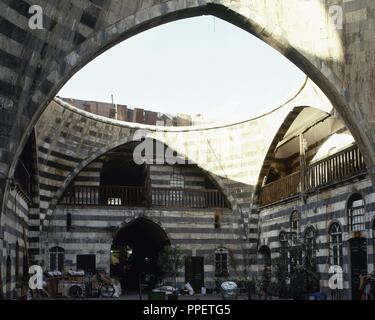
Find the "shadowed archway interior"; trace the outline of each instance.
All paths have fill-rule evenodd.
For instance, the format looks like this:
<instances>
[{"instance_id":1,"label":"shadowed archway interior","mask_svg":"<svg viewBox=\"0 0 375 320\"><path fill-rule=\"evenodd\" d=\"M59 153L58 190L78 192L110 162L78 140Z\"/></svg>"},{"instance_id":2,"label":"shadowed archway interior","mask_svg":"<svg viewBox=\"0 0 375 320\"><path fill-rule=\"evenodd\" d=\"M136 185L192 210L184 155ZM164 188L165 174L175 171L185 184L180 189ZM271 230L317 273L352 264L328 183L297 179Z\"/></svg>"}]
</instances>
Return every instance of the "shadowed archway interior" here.
<instances>
[{"instance_id":1,"label":"shadowed archway interior","mask_svg":"<svg viewBox=\"0 0 375 320\"><path fill-rule=\"evenodd\" d=\"M158 271L157 266L158 255L165 246L170 244L169 238L162 228L154 222L146 218L138 218L120 229L114 239L111 251L111 276L120 279L123 290L138 290L140 282L153 286L157 280Z\"/></svg>"}]
</instances>

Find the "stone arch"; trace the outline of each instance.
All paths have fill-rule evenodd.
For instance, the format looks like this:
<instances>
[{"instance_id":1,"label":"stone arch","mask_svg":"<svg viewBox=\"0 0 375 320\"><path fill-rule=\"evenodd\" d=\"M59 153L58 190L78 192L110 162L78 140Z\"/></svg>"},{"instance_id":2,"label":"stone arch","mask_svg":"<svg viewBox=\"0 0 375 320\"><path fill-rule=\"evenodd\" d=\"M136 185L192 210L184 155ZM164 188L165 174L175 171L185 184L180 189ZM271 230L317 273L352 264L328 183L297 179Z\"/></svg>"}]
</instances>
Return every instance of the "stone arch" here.
<instances>
[{"instance_id":1,"label":"stone arch","mask_svg":"<svg viewBox=\"0 0 375 320\"><path fill-rule=\"evenodd\" d=\"M165 247L171 244L171 239L163 227L147 217L142 215L121 224L114 234L111 250L111 257L113 252L117 252L117 263L111 264L111 276L115 276L119 278L123 286L129 289L139 287L139 279L144 272L151 274L157 277L159 269L159 255Z\"/></svg>"},{"instance_id":2,"label":"stone arch","mask_svg":"<svg viewBox=\"0 0 375 320\"><path fill-rule=\"evenodd\" d=\"M89 157L80 163L69 175L55 194L55 195L51 201L48 209L48 213L45 222L43 222L43 226L47 224L51 216L59 201L70 184L79 174L85 168L90 164L105 154L119 147L133 142L137 142L138 140L134 138L134 135L131 135L124 138L119 141L107 146L100 149ZM232 208L236 204L228 192L216 178L216 177L209 172L203 168L198 164L196 164L205 176L210 179L224 195L228 203ZM160 140L152 139L155 141L159 141Z\"/></svg>"},{"instance_id":3,"label":"stone arch","mask_svg":"<svg viewBox=\"0 0 375 320\"><path fill-rule=\"evenodd\" d=\"M154 218L143 215L139 215L131 218L128 218L116 228L114 232L113 231L114 237L113 236L114 240L118 235L120 231L136 221L144 221L148 223L151 223L156 227L164 234L165 238L169 240L169 243L171 238L170 236L163 226L161 222Z\"/></svg>"},{"instance_id":4,"label":"stone arch","mask_svg":"<svg viewBox=\"0 0 375 320\"><path fill-rule=\"evenodd\" d=\"M303 235L304 240L309 234L310 232L314 237L318 237L318 229L313 224L310 224L306 225L302 233Z\"/></svg>"},{"instance_id":5,"label":"stone arch","mask_svg":"<svg viewBox=\"0 0 375 320\"><path fill-rule=\"evenodd\" d=\"M325 229L326 235L329 235L330 229L331 231L332 226L336 224L337 225L341 228L342 231L344 231L344 229L342 223L337 219L333 219L332 221L331 219L327 225L327 228Z\"/></svg>"},{"instance_id":6,"label":"stone arch","mask_svg":"<svg viewBox=\"0 0 375 320\"><path fill-rule=\"evenodd\" d=\"M269 246L267 245L263 245L258 249L257 254L257 258L258 270L259 276L263 276L267 274L270 274L270 272L272 265L272 252Z\"/></svg>"},{"instance_id":7,"label":"stone arch","mask_svg":"<svg viewBox=\"0 0 375 320\"><path fill-rule=\"evenodd\" d=\"M355 117L350 111L343 94L345 92L343 82L335 73L343 63L342 45L339 32L335 27L333 21L328 18L329 10L319 2L313 2L314 9L319 22L324 21L325 25L321 26L330 37L332 44L327 40L321 46L329 51L329 45L338 50L336 55L324 57L318 49L314 52L312 43L305 42L297 43L293 30L299 30L296 26L283 25L283 17L289 14L293 17L293 10L302 13L304 9L298 1L291 4L281 0L277 5L268 6L263 2L256 3L245 1L203 1L199 2L170 0L165 2L136 3L129 11L125 11L123 17L118 21L108 25L104 25L101 29L94 29L91 35L80 44L76 46L62 58L60 63L51 70L42 70L46 80L27 95L32 97L28 112L31 122L26 130L20 127L22 133L28 133L31 129L48 103L69 78L94 58L118 43L134 35L156 26L172 21L202 15L213 15L223 19L251 33L280 52L300 68L314 81L320 86L337 108L347 124L353 129L353 133L368 163L373 153L371 149L365 150L365 145L370 146L368 139L358 126ZM16 153L16 158L23 146L26 134L23 134ZM306 30L304 20L301 30ZM14 165L14 160L10 168L11 173Z\"/></svg>"},{"instance_id":8,"label":"stone arch","mask_svg":"<svg viewBox=\"0 0 375 320\"><path fill-rule=\"evenodd\" d=\"M272 155L278 143L284 136L287 132L294 121L302 111L303 111L304 107L295 107L289 114L281 126L279 130L275 136L269 148L261 170L259 176L258 182L256 186L256 194L259 194L260 189L262 186L263 181L263 177L267 174L271 167L272 159L273 159Z\"/></svg>"}]
</instances>

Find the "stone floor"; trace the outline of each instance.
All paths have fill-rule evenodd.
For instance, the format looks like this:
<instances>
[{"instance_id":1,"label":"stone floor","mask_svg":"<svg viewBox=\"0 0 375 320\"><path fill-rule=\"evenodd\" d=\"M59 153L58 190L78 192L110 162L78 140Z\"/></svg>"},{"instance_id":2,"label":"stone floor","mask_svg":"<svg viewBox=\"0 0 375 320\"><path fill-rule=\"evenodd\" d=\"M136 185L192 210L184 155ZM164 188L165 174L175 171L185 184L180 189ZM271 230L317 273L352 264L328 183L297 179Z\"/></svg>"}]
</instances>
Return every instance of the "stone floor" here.
<instances>
[{"instance_id":1,"label":"stone floor","mask_svg":"<svg viewBox=\"0 0 375 320\"><path fill-rule=\"evenodd\" d=\"M179 296L178 300L185 301L214 301L223 300L221 294L209 294L205 295L183 296ZM98 299L99 298L91 299L87 299L90 300L111 300L132 301L138 301L140 300L139 293L133 292L135 293L128 293L123 295L118 299L119 298L103 299L104 298ZM144 301L148 301L148 293L147 295L146 293L142 295L142 300ZM248 300L248 296L241 296L236 300Z\"/></svg>"}]
</instances>

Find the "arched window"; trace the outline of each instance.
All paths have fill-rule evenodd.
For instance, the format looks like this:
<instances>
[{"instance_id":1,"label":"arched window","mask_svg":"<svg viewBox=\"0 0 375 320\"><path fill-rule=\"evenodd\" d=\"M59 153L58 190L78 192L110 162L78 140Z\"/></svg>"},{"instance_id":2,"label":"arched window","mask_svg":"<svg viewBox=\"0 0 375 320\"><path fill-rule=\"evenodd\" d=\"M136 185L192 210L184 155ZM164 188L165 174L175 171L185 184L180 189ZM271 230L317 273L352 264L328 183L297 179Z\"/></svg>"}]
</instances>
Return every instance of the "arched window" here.
<instances>
[{"instance_id":1,"label":"arched window","mask_svg":"<svg viewBox=\"0 0 375 320\"><path fill-rule=\"evenodd\" d=\"M365 229L365 203L363 197L359 194L354 194L349 198L348 205L348 216L349 230L353 232L364 231Z\"/></svg>"},{"instance_id":2,"label":"arched window","mask_svg":"<svg viewBox=\"0 0 375 320\"><path fill-rule=\"evenodd\" d=\"M185 186L185 182L184 177L182 173L182 169L177 167L174 167L170 179L170 187L174 189L183 189ZM184 202L183 191L181 190L171 190L170 193L170 202L174 205L180 206L184 206Z\"/></svg>"},{"instance_id":3,"label":"arched window","mask_svg":"<svg viewBox=\"0 0 375 320\"><path fill-rule=\"evenodd\" d=\"M173 168L173 172L170 179L170 184L171 188L184 188L185 186L184 176L183 176L181 168Z\"/></svg>"},{"instance_id":4,"label":"arched window","mask_svg":"<svg viewBox=\"0 0 375 320\"><path fill-rule=\"evenodd\" d=\"M298 240L299 231L300 225L300 216L298 211L294 211L291 216L290 223L290 229L292 237L292 240L293 244L297 244Z\"/></svg>"},{"instance_id":5,"label":"arched window","mask_svg":"<svg viewBox=\"0 0 375 320\"><path fill-rule=\"evenodd\" d=\"M308 227L305 233L304 240L304 242L306 250L306 254L308 258L315 258L316 252L316 238L315 229L312 227Z\"/></svg>"},{"instance_id":6,"label":"arched window","mask_svg":"<svg viewBox=\"0 0 375 320\"><path fill-rule=\"evenodd\" d=\"M330 264L336 266L343 266L343 256L342 235L342 231L341 227L338 223L334 223L330 228L329 233L330 256Z\"/></svg>"},{"instance_id":7,"label":"arched window","mask_svg":"<svg viewBox=\"0 0 375 320\"><path fill-rule=\"evenodd\" d=\"M313 227L308 227L305 232L304 237L304 243L305 249L303 253L302 251L303 257L303 266L307 269L306 278L306 291L310 293L319 291L319 280L312 275L317 271L317 263L316 254L317 250L316 241L316 229Z\"/></svg>"},{"instance_id":8,"label":"arched window","mask_svg":"<svg viewBox=\"0 0 375 320\"><path fill-rule=\"evenodd\" d=\"M280 232L279 239L281 251L285 251L287 249L288 245L288 236L286 232L285 231L281 231L283 232Z\"/></svg>"},{"instance_id":9,"label":"arched window","mask_svg":"<svg viewBox=\"0 0 375 320\"><path fill-rule=\"evenodd\" d=\"M228 250L224 248L220 248L215 251L215 275L218 277L224 277L229 275L228 268Z\"/></svg>"},{"instance_id":10,"label":"arched window","mask_svg":"<svg viewBox=\"0 0 375 320\"><path fill-rule=\"evenodd\" d=\"M59 247L54 247L49 250L50 256L50 271L63 271L64 261L65 250L63 248Z\"/></svg>"}]
</instances>

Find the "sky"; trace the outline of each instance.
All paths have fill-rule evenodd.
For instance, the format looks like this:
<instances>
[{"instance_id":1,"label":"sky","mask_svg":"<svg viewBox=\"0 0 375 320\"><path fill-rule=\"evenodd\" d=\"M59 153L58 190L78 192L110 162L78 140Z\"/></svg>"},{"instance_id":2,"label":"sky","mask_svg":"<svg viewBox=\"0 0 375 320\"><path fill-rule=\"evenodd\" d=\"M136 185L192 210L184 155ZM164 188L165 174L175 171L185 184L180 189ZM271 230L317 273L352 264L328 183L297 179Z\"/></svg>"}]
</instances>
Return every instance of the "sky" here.
<instances>
[{"instance_id":1,"label":"sky","mask_svg":"<svg viewBox=\"0 0 375 320\"><path fill-rule=\"evenodd\" d=\"M124 41L101 55L82 69L63 87L57 96L87 100L110 102L113 93L115 103L176 115L180 113L194 115L201 114L207 119L219 122L233 122L245 120L273 109L281 104L301 86L305 78L305 74L274 49L242 29L212 16L204 16L177 21L151 29Z\"/></svg>"}]
</instances>

